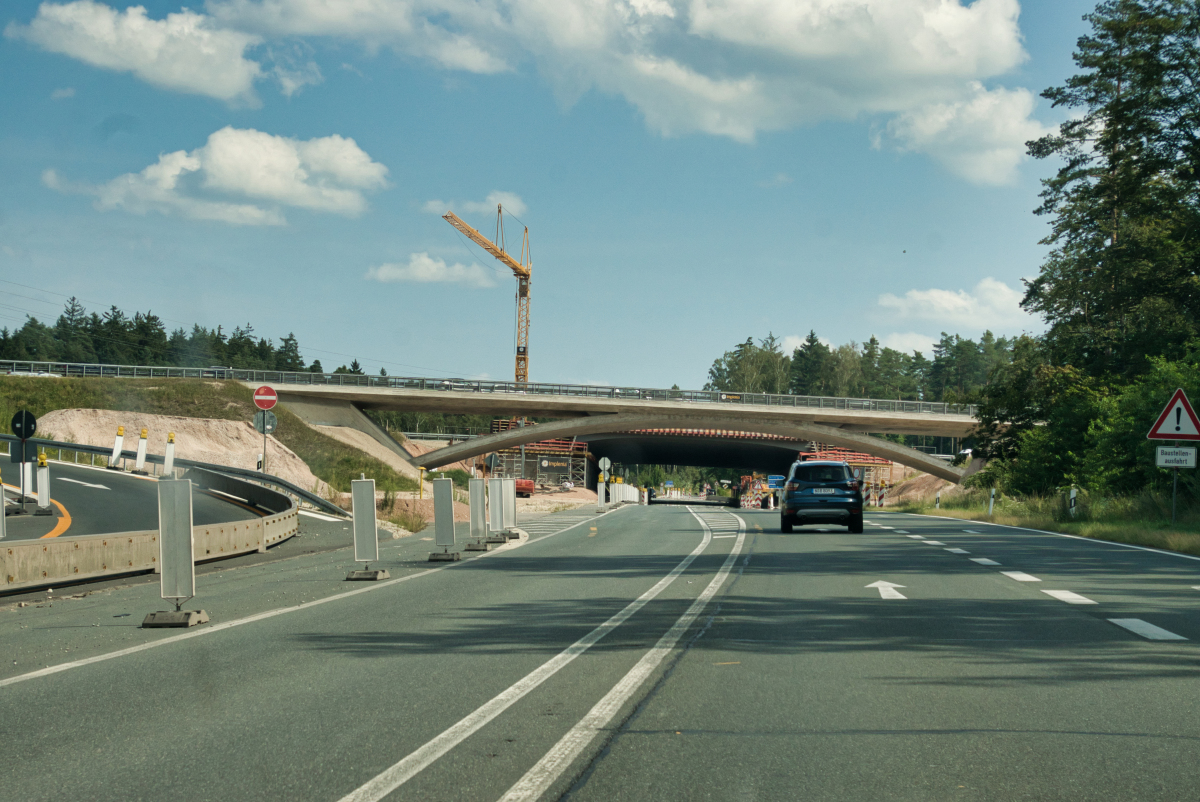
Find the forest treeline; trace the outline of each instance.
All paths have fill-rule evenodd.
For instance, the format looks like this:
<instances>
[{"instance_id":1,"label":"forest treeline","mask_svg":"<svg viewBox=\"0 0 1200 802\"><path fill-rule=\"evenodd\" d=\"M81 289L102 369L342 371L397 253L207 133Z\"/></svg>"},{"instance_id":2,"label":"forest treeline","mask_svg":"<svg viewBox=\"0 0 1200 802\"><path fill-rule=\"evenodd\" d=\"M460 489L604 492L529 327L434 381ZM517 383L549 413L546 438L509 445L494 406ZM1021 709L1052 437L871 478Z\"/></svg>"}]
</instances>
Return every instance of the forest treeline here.
<instances>
[{"instance_id":1,"label":"forest treeline","mask_svg":"<svg viewBox=\"0 0 1200 802\"><path fill-rule=\"evenodd\" d=\"M0 359L58 362L185 367L223 366L242 369L325 372L319 360L305 363L296 337L292 332L281 338L277 346L270 338L256 337L252 325L239 326L227 333L219 326L211 330L197 324L189 331L179 327L168 334L162 320L151 312L136 313L131 317L114 306L104 313L88 312L76 298L72 297L54 324L46 324L31 316L16 330L0 329ZM355 359L349 366L341 365L334 373L364 373Z\"/></svg>"},{"instance_id":2,"label":"forest treeline","mask_svg":"<svg viewBox=\"0 0 1200 802\"><path fill-rule=\"evenodd\" d=\"M879 348L875 340L825 349L813 335L789 356L781 353L775 338L743 343L713 363L710 386L821 394L964 401L978 403L980 426L966 444L990 463L973 482L1015 493L1054 493L1070 485L1108 494L1136 494L1169 486L1171 472L1154 467L1154 446L1145 435L1177 387L1200 403L1200 4L1192 0L1111 0L1085 17L1091 32L1080 38L1073 56L1078 73L1041 95L1070 116L1056 131L1026 144L1030 156L1054 164L1054 174L1044 180L1037 213L1050 219L1049 252L1036 277L1027 283L1022 308L1041 315L1049 327L1044 335L1004 340L985 335L978 343L943 335L932 360ZM1181 471L1179 478L1184 497L1196 499L1196 471Z\"/></svg>"}]
</instances>

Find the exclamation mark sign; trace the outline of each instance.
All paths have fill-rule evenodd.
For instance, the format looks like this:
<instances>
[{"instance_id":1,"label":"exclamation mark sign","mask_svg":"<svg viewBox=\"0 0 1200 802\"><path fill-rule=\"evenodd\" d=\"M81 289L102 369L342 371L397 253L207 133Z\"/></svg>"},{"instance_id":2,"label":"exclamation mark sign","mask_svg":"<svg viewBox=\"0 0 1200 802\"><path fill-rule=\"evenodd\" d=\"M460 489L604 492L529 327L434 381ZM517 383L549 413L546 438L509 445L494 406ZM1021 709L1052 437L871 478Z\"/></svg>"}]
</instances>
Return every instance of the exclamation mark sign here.
<instances>
[{"instance_id":1,"label":"exclamation mark sign","mask_svg":"<svg viewBox=\"0 0 1200 802\"><path fill-rule=\"evenodd\" d=\"M1176 410L1176 418L1177 420L1175 428L1177 432L1181 430L1181 425L1182 407L1177 405Z\"/></svg>"}]
</instances>

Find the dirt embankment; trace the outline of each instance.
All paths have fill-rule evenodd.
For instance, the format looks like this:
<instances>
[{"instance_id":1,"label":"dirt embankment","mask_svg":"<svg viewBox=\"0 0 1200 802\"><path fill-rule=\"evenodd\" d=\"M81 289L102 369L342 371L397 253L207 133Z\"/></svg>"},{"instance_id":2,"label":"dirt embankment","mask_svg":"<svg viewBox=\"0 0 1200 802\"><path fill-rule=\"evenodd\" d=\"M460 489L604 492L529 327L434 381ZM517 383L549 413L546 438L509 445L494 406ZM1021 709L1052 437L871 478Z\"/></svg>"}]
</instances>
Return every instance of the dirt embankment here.
<instances>
[{"instance_id":1,"label":"dirt embankment","mask_svg":"<svg viewBox=\"0 0 1200 802\"><path fill-rule=\"evenodd\" d=\"M929 474L917 472L912 477L896 484L888 494L887 499L889 503L898 504L906 502L925 502L932 501L939 492L944 497L962 492L962 487L947 480L936 477Z\"/></svg>"},{"instance_id":2,"label":"dirt embankment","mask_svg":"<svg viewBox=\"0 0 1200 802\"><path fill-rule=\"evenodd\" d=\"M125 428L123 450L136 450L141 429L148 429L148 453L163 454L169 431L175 433L176 457L255 470L263 445L262 436L247 422L92 409L69 409L50 412L40 418L38 435L52 439L107 448L111 448L119 425ZM272 436L268 436L268 472L324 496L328 495L328 485L316 477L298 456Z\"/></svg>"},{"instance_id":3,"label":"dirt embankment","mask_svg":"<svg viewBox=\"0 0 1200 802\"><path fill-rule=\"evenodd\" d=\"M447 441L426 441L406 440L402 447L415 458L440 448L446 447L450 443ZM440 469L448 470L459 469L469 472L471 468L470 461L465 460L448 464L440 467Z\"/></svg>"}]
</instances>

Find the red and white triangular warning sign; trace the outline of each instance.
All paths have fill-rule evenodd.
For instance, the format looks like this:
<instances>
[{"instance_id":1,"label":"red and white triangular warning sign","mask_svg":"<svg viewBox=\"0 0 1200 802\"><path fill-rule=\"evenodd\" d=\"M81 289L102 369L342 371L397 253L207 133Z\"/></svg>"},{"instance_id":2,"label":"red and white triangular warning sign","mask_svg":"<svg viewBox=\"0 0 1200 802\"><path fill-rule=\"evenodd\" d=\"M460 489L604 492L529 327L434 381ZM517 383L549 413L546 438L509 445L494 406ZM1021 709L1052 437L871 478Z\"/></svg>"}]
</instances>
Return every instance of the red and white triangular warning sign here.
<instances>
[{"instance_id":1,"label":"red and white triangular warning sign","mask_svg":"<svg viewBox=\"0 0 1200 802\"><path fill-rule=\"evenodd\" d=\"M1200 440L1200 421L1189 402L1182 388L1177 390L1148 434L1147 439L1166 440Z\"/></svg>"}]
</instances>

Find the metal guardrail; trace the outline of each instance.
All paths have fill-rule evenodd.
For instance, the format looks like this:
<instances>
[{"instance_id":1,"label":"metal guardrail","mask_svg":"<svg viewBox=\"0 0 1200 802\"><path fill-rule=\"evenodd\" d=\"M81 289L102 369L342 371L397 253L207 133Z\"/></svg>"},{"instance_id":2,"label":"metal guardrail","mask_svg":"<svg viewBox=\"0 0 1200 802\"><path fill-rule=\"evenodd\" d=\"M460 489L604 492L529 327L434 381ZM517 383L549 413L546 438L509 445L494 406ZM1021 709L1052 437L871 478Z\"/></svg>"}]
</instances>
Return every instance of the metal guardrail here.
<instances>
[{"instance_id":1,"label":"metal guardrail","mask_svg":"<svg viewBox=\"0 0 1200 802\"><path fill-rule=\"evenodd\" d=\"M476 434L439 433L437 432L402 432L403 436L409 440L429 440L444 441L448 440L463 441L479 437L482 435Z\"/></svg>"},{"instance_id":2,"label":"metal guardrail","mask_svg":"<svg viewBox=\"0 0 1200 802\"><path fill-rule=\"evenodd\" d=\"M189 368L0 360L0 373L41 376L157 378L203 378L290 385L359 387L564 396L569 397L728 403L743 405L833 409L928 414L959 414L974 417L976 406L936 402L740 393L545 383L523 383L452 378L435 379L427 378L250 370L219 367Z\"/></svg>"},{"instance_id":3,"label":"metal guardrail","mask_svg":"<svg viewBox=\"0 0 1200 802\"><path fill-rule=\"evenodd\" d=\"M185 459L175 458L175 465L182 468L196 468L278 488L304 502L336 515L347 516L346 510L319 496L279 477L251 470ZM31 438L29 442L33 442L39 450L57 451L60 458L63 451L92 455L93 466L97 456L105 458L105 465L113 450L109 448L41 439ZM164 459L162 455L146 453L146 463L161 465ZM122 450L121 457L125 460L136 460L136 451ZM18 438L13 435L0 434L0 442L17 442Z\"/></svg>"}]
</instances>

